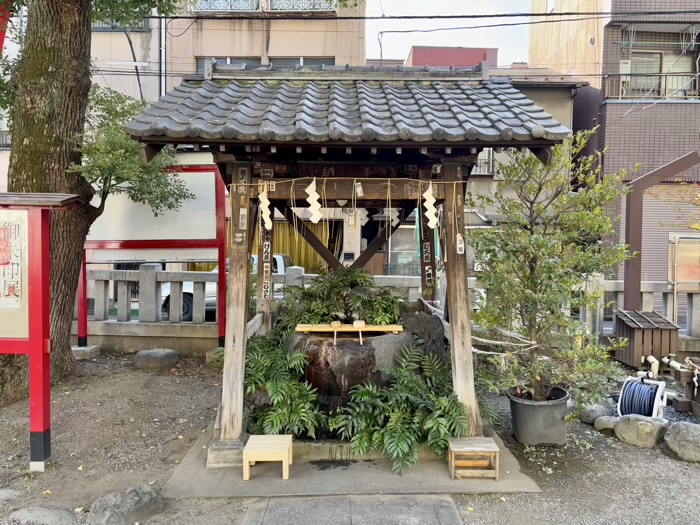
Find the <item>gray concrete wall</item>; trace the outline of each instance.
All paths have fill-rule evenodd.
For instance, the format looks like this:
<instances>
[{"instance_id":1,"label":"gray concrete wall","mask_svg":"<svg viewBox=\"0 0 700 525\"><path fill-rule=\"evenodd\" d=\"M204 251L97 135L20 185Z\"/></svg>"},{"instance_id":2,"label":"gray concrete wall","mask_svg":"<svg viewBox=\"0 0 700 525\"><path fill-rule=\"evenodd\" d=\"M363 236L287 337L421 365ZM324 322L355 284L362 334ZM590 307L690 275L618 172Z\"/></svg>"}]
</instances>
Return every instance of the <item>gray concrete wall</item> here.
<instances>
[{"instance_id":1,"label":"gray concrete wall","mask_svg":"<svg viewBox=\"0 0 700 525\"><path fill-rule=\"evenodd\" d=\"M124 322L108 321L104 322L90 321L88 325L88 338L89 344L99 344L104 352L135 353L142 349L167 348L177 351L181 355L203 355L207 352L218 347L218 332L216 324L184 324ZM72 328L72 344L77 344L77 323L74 321Z\"/></svg>"}]
</instances>

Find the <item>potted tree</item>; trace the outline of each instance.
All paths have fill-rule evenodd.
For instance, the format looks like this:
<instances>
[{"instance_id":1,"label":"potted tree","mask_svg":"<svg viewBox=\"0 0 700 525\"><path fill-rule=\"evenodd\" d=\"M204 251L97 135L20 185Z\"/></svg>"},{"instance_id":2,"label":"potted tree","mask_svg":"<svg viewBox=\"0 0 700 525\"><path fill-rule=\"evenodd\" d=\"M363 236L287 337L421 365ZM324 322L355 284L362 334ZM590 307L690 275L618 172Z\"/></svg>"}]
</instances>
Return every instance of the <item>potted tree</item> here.
<instances>
[{"instance_id":1,"label":"potted tree","mask_svg":"<svg viewBox=\"0 0 700 525\"><path fill-rule=\"evenodd\" d=\"M570 312L601 299L582 285L591 275L607 273L627 257L626 247L608 242L615 224L609 209L625 194L621 183L624 174L603 175L599 161L602 155L580 156L593 131L577 133L569 143L555 147L550 164L545 165L531 154L515 150L508 151L509 162L499 164L497 190L489 195L472 195L472 207L499 216L498 224L493 228L472 230L469 234L469 243L480 263L475 273L478 285L486 293L476 295L475 323L498 338L510 340L515 345L492 361L497 368L487 383L494 389L508 388L515 438L525 444L564 444L571 396L580 408L602 395L610 378L616 375L616 366L608 357L608 349L601 345Z\"/></svg>"}]
</instances>

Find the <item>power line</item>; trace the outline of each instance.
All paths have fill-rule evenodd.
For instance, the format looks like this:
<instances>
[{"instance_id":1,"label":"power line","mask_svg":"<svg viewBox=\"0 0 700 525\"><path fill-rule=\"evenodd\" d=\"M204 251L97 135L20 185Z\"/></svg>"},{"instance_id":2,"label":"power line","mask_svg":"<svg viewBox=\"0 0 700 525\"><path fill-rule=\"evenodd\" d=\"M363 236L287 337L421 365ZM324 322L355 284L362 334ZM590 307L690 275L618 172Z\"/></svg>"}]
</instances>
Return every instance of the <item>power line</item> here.
<instances>
[{"instance_id":1,"label":"power line","mask_svg":"<svg viewBox=\"0 0 700 525\"><path fill-rule=\"evenodd\" d=\"M309 16L320 14L315 12L296 15L284 14L256 15L252 14L210 15L174 15L165 18L172 20L262 20L268 21L285 20L325 21L332 20L348 21L369 20L444 20L467 19L508 18L538 17L551 18L576 16L617 17L640 16L672 16L700 14L700 8L690 10L625 11L571 11L552 13L533 13L529 12L513 13L467 14L433 15L392 15L388 16L372 15L326 16ZM161 16L147 16L148 19L161 19Z\"/></svg>"},{"instance_id":2,"label":"power line","mask_svg":"<svg viewBox=\"0 0 700 525\"><path fill-rule=\"evenodd\" d=\"M458 26L441 28L419 29L395 30L389 30L381 31L380 34L391 33L426 33L451 30L464 30L479 29L503 27L511 27L527 25L533 25L579 21L594 20L605 17L601 15L600 17L594 16L585 18L554 20L548 20L530 21L492 24L488 24L472 26Z\"/></svg>"}]
</instances>

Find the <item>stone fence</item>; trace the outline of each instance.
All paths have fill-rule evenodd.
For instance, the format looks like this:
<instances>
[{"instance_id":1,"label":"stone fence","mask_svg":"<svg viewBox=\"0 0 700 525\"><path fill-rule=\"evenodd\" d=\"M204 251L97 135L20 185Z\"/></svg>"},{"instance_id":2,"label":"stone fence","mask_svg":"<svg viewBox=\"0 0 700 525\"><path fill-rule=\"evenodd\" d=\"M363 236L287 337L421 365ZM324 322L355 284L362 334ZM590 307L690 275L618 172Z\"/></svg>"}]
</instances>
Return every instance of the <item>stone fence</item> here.
<instances>
[{"instance_id":1,"label":"stone fence","mask_svg":"<svg viewBox=\"0 0 700 525\"><path fill-rule=\"evenodd\" d=\"M88 272L88 279L94 281L94 321L132 322L132 308L131 285L137 282L139 290L137 302L138 323L159 323L182 324L182 305L185 300L192 307L191 324L203 324L206 320L205 311L215 312L216 301L217 274L212 272L181 272L163 271L157 264L142 264L139 270L93 270ZM642 282L643 311L653 310L655 305L666 318L677 318L678 304L683 306L682 318L687 318L687 335L700 338L700 286L674 291L673 286L666 282ZM421 284L418 276L389 276L380 275L374 277L377 286L396 288L412 301L420 299ZM285 274L274 274L275 300L284 297L284 286L309 286L316 278L317 274L305 274L302 267L289 267ZM622 307L624 282L620 280L599 280L588 281L585 286L593 290L603 291L614 308ZM592 332L603 332L605 302L601 299L596 308L581 311L581 319L587 323ZM163 304L167 298L170 304L168 319L163 316ZM443 305L445 286L441 286L437 297ZM469 286L474 292L477 288L475 278L469 278ZM110 298L111 283L116 283L116 297ZM116 320L110 313L110 306L116 306ZM169 290L165 294L162 287L167 284Z\"/></svg>"}]
</instances>

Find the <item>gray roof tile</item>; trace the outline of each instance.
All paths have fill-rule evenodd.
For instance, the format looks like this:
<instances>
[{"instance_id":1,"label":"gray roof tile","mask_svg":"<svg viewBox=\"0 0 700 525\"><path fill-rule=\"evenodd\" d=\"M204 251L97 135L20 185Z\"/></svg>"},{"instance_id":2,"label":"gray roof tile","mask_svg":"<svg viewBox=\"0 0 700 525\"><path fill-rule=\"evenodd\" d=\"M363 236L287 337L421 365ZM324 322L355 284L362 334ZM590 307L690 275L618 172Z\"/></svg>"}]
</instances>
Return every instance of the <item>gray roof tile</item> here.
<instances>
[{"instance_id":1,"label":"gray roof tile","mask_svg":"<svg viewBox=\"0 0 700 525\"><path fill-rule=\"evenodd\" d=\"M560 141L569 136L570 130L563 126L511 85L498 82L437 81L426 79L388 81L336 80L235 80L186 81L134 118L125 128L126 132L138 139L153 141L159 138L261 141L269 142L304 141L416 141L530 141L537 139Z\"/></svg>"}]
</instances>

